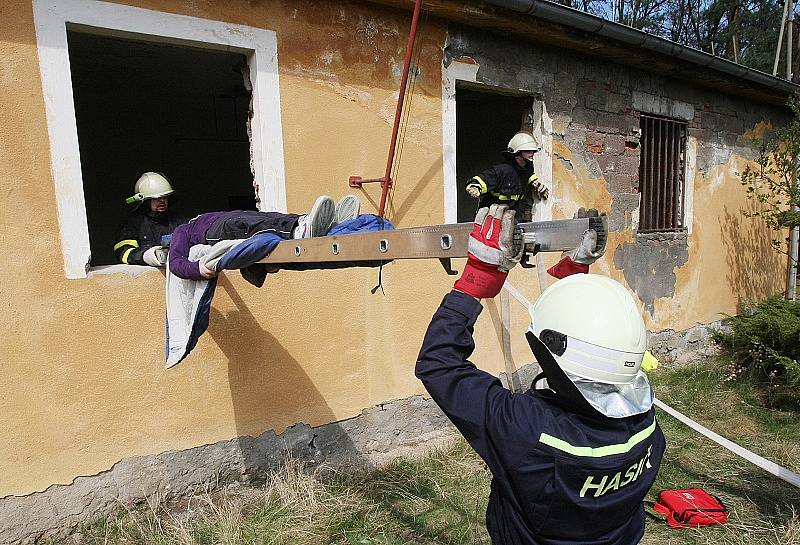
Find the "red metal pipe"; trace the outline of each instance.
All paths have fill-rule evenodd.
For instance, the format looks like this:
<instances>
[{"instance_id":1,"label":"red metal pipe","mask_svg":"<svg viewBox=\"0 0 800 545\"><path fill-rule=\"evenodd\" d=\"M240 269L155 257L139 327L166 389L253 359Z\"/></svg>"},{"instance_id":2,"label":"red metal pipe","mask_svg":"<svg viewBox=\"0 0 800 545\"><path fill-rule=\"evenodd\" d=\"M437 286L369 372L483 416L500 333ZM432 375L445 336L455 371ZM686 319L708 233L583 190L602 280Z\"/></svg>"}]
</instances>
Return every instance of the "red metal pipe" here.
<instances>
[{"instance_id":1,"label":"red metal pipe","mask_svg":"<svg viewBox=\"0 0 800 545\"><path fill-rule=\"evenodd\" d=\"M404 62L402 77L400 85L398 102L396 109L385 173L381 184L382 190L379 211L379 216L384 216L386 202L389 190L392 184L391 174L392 166L395 155L397 138L402 112L409 70L413 53L421 5L421 0L416 0L413 15Z\"/></svg>"}]
</instances>

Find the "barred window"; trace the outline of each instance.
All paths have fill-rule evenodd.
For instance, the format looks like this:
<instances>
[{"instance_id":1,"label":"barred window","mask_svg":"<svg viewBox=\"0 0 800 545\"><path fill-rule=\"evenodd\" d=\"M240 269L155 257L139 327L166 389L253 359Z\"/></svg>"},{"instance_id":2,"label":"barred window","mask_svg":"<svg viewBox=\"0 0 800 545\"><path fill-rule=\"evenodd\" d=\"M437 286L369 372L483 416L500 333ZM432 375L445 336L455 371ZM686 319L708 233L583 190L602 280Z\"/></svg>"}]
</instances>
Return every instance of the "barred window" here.
<instances>
[{"instance_id":1,"label":"barred window","mask_svg":"<svg viewBox=\"0 0 800 545\"><path fill-rule=\"evenodd\" d=\"M679 231L684 229L683 204L685 169L687 124L683 122L642 114L640 118L641 137L640 144L639 189L641 196L639 225L638 232L656 232Z\"/></svg>"}]
</instances>

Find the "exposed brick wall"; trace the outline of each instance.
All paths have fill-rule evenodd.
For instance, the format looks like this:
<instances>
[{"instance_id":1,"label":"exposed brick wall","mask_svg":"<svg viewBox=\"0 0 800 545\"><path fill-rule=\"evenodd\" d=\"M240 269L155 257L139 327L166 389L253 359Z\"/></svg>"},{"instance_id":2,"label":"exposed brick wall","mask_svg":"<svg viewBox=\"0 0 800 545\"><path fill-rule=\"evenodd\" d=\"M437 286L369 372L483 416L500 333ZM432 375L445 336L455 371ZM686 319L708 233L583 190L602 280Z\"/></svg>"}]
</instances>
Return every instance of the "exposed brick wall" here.
<instances>
[{"instance_id":1,"label":"exposed brick wall","mask_svg":"<svg viewBox=\"0 0 800 545\"><path fill-rule=\"evenodd\" d=\"M553 142L567 145L571 157L556 157L569 163L569 168L582 169L592 179L603 178L612 200L608 227L613 231L632 231L639 204L640 112L687 121L689 137L697 140L696 172L701 175L715 165L727 163L732 154L755 159L756 152L748 132L761 122L774 126L782 124L789 118L784 109L751 101L635 68L617 65L591 55L529 43L518 38L452 25L444 62L461 57L469 57L478 65L477 80L485 84L513 89L523 89L541 96L553 121ZM636 236L634 242L618 247L614 259L615 266L624 269L625 278L652 313L654 298L673 296L677 277L672 270L687 263L688 236L647 237ZM657 254L659 266L647 268Z\"/></svg>"},{"instance_id":2,"label":"exposed brick wall","mask_svg":"<svg viewBox=\"0 0 800 545\"><path fill-rule=\"evenodd\" d=\"M588 54L583 55L572 51L538 46L511 37L463 27L452 26L449 43L445 51L445 63L462 56L472 58L479 65L478 80L486 84L513 89L524 89L541 95L557 126L555 138L560 138L568 145L576 160L583 160L591 173L603 175L612 194L628 194L637 190L639 157L639 111L644 104L653 113L687 120L690 136L697 138L701 155L706 147L725 147L747 156L753 156L752 144L744 133L760 121L779 123L786 120L786 112L773 106L754 104L744 99L628 67L613 64ZM709 166L697 157L701 168ZM684 117L694 110L690 119Z\"/></svg>"}]
</instances>

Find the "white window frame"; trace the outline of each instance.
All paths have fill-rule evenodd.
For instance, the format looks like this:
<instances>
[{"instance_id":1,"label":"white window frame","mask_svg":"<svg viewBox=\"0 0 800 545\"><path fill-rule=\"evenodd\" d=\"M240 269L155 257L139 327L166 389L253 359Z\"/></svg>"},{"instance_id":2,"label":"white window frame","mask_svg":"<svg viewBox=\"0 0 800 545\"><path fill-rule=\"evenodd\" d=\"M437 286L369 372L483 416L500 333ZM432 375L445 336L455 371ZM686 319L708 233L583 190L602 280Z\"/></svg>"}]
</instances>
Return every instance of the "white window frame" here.
<instances>
[{"instance_id":1,"label":"white window frame","mask_svg":"<svg viewBox=\"0 0 800 545\"><path fill-rule=\"evenodd\" d=\"M456 146L456 86L458 80L476 82L478 64L461 62L454 60L447 67L443 66L442 93L442 120L444 197L445 223L457 223L457 209L458 197L457 193Z\"/></svg>"},{"instance_id":2,"label":"white window frame","mask_svg":"<svg viewBox=\"0 0 800 545\"><path fill-rule=\"evenodd\" d=\"M461 62L455 59L447 66L443 66L442 75L442 117L444 200L444 215L446 223L457 223L458 197L456 161L456 89L458 81L481 84L477 80L478 65L474 62ZM552 190L552 122L542 101L536 101L534 109L535 125L534 131L542 146L542 151L534 155L534 165L540 180ZM534 207L533 221L552 220L553 197Z\"/></svg>"},{"instance_id":3,"label":"white window frame","mask_svg":"<svg viewBox=\"0 0 800 545\"><path fill-rule=\"evenodd\" d=\"M55 189L66 278L87 278L89 270L90 247L67 42L67 25L76 25L103 34L135 37L161 43L181 44L233 51L246 55L252 84L253 116L251 123L252 160L262 209L286 212L286 199L277 56L277 39L274 31L92 0L33 0L37 45L50 143L52 170ZM119 266L129 270L131 266Z\"/></svg>"}]
</instances>

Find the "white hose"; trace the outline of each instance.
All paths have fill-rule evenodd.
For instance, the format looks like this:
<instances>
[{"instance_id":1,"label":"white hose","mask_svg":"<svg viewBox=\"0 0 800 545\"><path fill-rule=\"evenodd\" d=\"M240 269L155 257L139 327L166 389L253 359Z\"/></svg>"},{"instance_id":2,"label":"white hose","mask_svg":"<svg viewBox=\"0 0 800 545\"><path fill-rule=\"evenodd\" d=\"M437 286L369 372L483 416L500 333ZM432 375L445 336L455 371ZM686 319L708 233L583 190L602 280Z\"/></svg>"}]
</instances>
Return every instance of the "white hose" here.
<instances>
[{"instance_id":1,"label":"white hose","mask_svg":"<svg viewBox=\"0 0 800 545\"><path fill-rule=\"evenodd\" d=\"M654 400L655 405L670 415L706 437L742 458L772 474L793 485L800 488L800 475L797 474L764 458L717 434L659 400Z\"/></svg>"}]
</instances>

